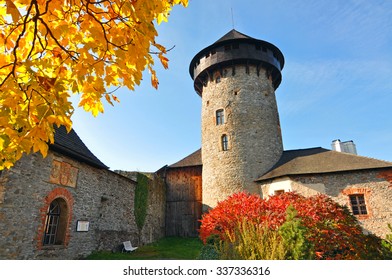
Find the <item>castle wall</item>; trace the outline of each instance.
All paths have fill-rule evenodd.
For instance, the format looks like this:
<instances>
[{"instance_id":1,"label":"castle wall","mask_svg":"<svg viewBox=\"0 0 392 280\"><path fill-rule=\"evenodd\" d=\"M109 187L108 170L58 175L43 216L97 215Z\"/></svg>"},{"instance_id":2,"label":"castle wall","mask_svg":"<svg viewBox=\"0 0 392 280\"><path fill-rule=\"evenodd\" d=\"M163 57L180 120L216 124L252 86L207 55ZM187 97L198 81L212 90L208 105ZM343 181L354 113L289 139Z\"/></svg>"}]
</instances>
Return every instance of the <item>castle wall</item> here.
<instances>
[{"instance_id":1,"label":"castle wall","mask_svg":"<svg viewBox=\"0 0 392 280\"><path fill-rule=\"evenodd\" d=\"M82 258L96 250L121 250L122 241L130 240L137 246L139 235L134 216L134 198L135 182L108 170L99 169L64 156L50 151L44 160L38 153L23 157L12 169L2 172L0 178L0 259L75 259ZM48 207L56 199L60 200L64 206L61 213L66 213L67 219L62 221L59 227L63 227L64 237L60 245L43 245L45 227ZM153 234L150 230L142 233L141 241L146 242L155 240L163 235L163 219L161 214L161 220L148 218L145 227L157 229ZM157 196L153 195L149 202L150 209L156 209L159 213L164 205L164 200L158 191ZM153 211L149 216L154 216Z\"/></svg>"},{"instance_id":2,"label":"castle wall","mask_svg":"<svg viewBox=\"0 0 392 280\"><path fill-rule=\"evenodd\" d=\"M385 233L389 233L388 224L392 224L392 170L381 171L373 170L371 171L356 171L324 174L304 175L290 176L291 188L294 191L305 196L309 196L317 194L323 193L329 196L338 203L346 206L351 210L349 195L354 194L363 194L365 199L368 215L355 215L365 230L385 238ZM261 185L263 195L267 195L271 186L271 182Z\"/></svg>"},{"instance_id":3,"label":"castle wall","mask_svg":"<svg viewBox=\"0 0 392 280\"><path fill-rule=\"evenodd\" d=\"M202 151L203 173L203 203L209 207L214 207L218 201L223 200L233 193L243 190L253 193L259 193L258 185L253 181L272 167L279 159L283 150L279 119L274 89L271 80L264 69L259 69L255 66L236 65L210 74L211 78L203 89L202 100ZM224 123L217 126L216 119L216 110L224 110ZM222 148L222 135L228 135L228 147L226 151Z\"/></svg>"}]
</instances>

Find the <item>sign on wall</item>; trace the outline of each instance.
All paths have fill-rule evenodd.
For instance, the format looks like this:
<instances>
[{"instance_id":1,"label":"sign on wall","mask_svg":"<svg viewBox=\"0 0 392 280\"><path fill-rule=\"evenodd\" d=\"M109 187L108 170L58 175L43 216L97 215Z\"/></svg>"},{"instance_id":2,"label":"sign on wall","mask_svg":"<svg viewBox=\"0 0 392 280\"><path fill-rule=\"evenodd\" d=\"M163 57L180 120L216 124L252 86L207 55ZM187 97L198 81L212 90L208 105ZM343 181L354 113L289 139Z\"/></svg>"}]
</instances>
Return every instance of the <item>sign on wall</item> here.
<instances>
[{"instance_id":1,"label":"sign on wall","mask_svg":"<svg viewBox=\"0 0 392 280\"><path fill-rule=\"evenodd\" d=\"M89 229L89 221L84 221L78 220L77 222L77 226L76 231L79 232L87 232Z\"/></svg>"}]
</instances>

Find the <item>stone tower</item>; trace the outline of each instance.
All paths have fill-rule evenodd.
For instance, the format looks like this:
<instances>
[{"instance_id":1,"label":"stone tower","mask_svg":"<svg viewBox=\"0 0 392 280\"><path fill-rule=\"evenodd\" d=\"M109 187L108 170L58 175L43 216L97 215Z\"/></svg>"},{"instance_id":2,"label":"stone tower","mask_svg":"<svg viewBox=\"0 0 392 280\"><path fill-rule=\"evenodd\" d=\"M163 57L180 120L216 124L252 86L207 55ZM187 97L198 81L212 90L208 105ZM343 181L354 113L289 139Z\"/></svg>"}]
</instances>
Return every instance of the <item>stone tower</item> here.
<instances>
[{"instance_id":1,"label":"stone tower","mask_svg":"<svg viewBox=\"0 0 392 280\"><path fill-rule=\"evenodd\" d=\"M261 193L258 186L254 181L272 167L279 159L283 151L281 132L275 95L275 91L281 82L281 71L284 65L284 57L280 50L275 46L268 42L252 38L233 29L213 44L200 51L191 61L189 70L194 83L195 90L202 98L202 128L203 202L205 209L215 206L217 202L223 200L233 193L244 190L253 193Z\"/></svg>"}]
</instances>

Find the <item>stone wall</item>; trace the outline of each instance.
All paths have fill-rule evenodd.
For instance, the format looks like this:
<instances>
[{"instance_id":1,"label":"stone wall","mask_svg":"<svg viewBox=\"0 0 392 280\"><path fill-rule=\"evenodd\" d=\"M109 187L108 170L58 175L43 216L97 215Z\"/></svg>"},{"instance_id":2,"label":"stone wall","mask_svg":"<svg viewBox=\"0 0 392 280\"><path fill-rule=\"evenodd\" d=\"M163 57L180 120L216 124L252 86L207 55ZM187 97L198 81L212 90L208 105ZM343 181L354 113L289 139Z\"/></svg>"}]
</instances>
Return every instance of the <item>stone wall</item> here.
<instances>
[{"instance_id":1,"label":"stone wall","mask_svg":"<svg viewBox=\"0 0 392 280\"><path fill-rule=\"evenodd\" d=\"M368 215L357 215L358 220L366 231L370 232L383 237L389 232L388 223L392 224L392 175L392 170L384 170L380 171L374 170L366 170L364 171L356 171L324 174L306 175L290 176L292 190L301 194L307 196L323 193L327 195L340 204L347 206L351 209L349 198L349 194L364 194ZM271 183L262 185L263 193L267 193Z\"/></svg>"},{"instance_id":2,"label":"stone wall","mask_svg":"<svg viewBox=\"0 0 392 280\"><path fill-rule=\"evenodd\" d=\"M254 66L237 65L232 67L222 69L211 74L211 78L203 89L202 100L202 151L203 173L203 203L210 207L214 207L218 201L223 200L232 194L244 190L253 193L259 193L258 186L254 181L272 167L279 159L283 150L279 119L274 89L271 80L264 69L258 69ZM223 124L216 124L216 110L223 110L224 116ZM228 150L224 151L221 144L222 135L228 135Z\"/></svg>"},{"instance_id":3,"label":"stone wall","mask_svg":"<svg viewBox=\"0 0 392 280\"><path fill-rule=\"evenodd\" d=\"M166 193L166 189L165 182L159 177L152 173L142 173L149 178L148 188L148 192L147 213L145 223L142 229L139 240L139 245L151 243L165 236L165 223ZM115 171L120 174L137 182L137 172Z\"/></svg>"},{"instance_id":4,"label":"stone wall","mask_svg":"<svg viewBox=\"0 0 392 280\"><path fill-rule=\"evenodd\" d=\"M75 259L82 258L96 250L121 250L122 241L131 240L137 247L139 239L144 243L154 241L164 235L164 210L164 200L162 194L162 187L155 187L150 198L150 217L146 222L146 229L140 237L135 221L134 212L134 193L136 182L109 170L99 169L56 153L50 152L44 160L39 154L33 154L22 158L11 170L3 171L0 177L0 259ZM66 212L68 216L64 239L61 245L43 245L43 239L45 228L46 213L49 205L57 197L67 204ZM78 220L79 225L87 221L89 226L88 231L77 231Z\"/></svg>"}]
</instances>

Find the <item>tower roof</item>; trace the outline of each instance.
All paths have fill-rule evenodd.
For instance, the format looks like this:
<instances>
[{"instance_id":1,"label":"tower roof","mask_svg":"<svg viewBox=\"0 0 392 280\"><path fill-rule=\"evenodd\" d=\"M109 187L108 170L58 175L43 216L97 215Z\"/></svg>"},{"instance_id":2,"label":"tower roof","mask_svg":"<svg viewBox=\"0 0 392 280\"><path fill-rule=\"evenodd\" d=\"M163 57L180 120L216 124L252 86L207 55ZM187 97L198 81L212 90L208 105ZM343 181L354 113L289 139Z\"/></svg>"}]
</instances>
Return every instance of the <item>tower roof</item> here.
<instances>
[{"instance_id":1,"label":"tower roof","mask_svg":"<svg viewBox=\"0 0 392 280\"><path fill-rule=\"evenodd\" d=\"M203 49L195 55L190 64L189 68L189 72L194 82L195 89L201 96L203 85L212 72L223 67L232 67L239 64L252 65L266 69L271 74L275 90L281 82L281 71L284 66L284 57L281 51L274 45L266 41L253 38L234 29L232 29L217 41Z\"/></svg>"},{"instance_id":2,"label":"tower roof","mask_svg":"<svg viewBox=\"0 0 392 280\"><path fill-rule=\"evenodd\" d=\"M227 33L213 44L217 44L217 43L229 40L242 39L251 39L255 40L255 39L244 34L234 29L233 29Z\"/></svg>"}]
</instances>

